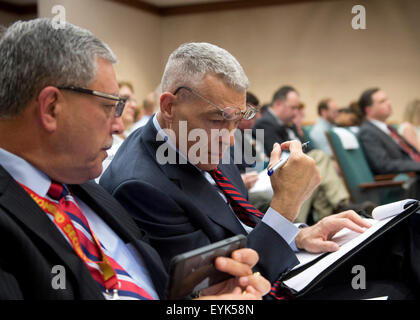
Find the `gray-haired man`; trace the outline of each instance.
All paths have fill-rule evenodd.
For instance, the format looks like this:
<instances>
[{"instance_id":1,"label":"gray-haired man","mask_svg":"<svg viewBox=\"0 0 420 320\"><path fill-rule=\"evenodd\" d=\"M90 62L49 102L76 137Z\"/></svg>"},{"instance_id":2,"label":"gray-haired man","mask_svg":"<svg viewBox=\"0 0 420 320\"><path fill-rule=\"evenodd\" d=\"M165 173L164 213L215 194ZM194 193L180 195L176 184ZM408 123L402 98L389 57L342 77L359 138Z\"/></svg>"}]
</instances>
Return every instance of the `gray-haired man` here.
<instances>
[{"instance_id":1,"label":"gray-haired man","mask_svg":"<svg viewBox=\"0 0 420 320\"><path fill-rule=\"evenodd\" d=\"M271 177L274 194L271 206L265 214L256 210L246 201L246 191L236 165L223 161L224 151L231 145L233 131L242 118L248 119L253 116L252 107L246 106L247 77L236 59L224 49L208 43L188 43L180 46L170 55L162 79L163 93L160 98L160 111L146 126L129 136L99 182L119 200L139 224L149 232L151 244L158 250L167 267L173 256L183 251L193 249L238 234L247 235L248 246L260 253L260 260L256 268L273 283L298 262L293 251L300 247L312 252L337 251L339 246L330 240L335 233L345 227L361 233L369 225L352 210L328 217L312 227L300 229L292 223L298 213L303 201L308 198L319 182L319 176L313 160L303 154L301 144L295 141L283 143L281 147L290 150L291 155L286 165ZM281 151L277 143L271 154L271 164L279 160ZM283 292L272 289L271 296L279 298Z\"/></svg>"}]
</instances>

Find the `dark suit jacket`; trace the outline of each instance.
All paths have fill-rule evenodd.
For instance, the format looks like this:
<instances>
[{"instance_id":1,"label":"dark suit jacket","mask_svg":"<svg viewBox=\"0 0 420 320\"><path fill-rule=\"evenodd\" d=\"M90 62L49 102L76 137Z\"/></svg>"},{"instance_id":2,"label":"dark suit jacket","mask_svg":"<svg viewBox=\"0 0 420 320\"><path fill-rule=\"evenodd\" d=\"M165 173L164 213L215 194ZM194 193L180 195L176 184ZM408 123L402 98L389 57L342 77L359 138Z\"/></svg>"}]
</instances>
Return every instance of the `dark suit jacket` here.
<instances>
[{"instance_id":1,"label":"dark suit jacket","mask_svg":"<svg viewBox=\"0 0 420 320\"><path fill-rule=\"evenodd\" d=\"M285 125L281 125L276 118L271 112L265 111L261 118L256 121L253 130L254 139L257 137L255 130L258 129L264 129L264 149L267 156L269 157L272 151L274 143L282 143L286 141L290 141L291 139ZM294 125L290 127L303 144L304 141L304 137L300 137L295 126ZM305 152L312 150L311 144L305 150Z\"/></svg>"},{"instance_id":2,"label":"dark suit jacket","mask_svg":"<svg viewBox=\"0 0 420 320\"><path fill-rule=\"evenodd\" d=\"M358 137L368 162L372 170L375 174L383 174L404 172L413 171L420 171L420 163L415 162L394 140L369 121L365 120L360 127Z\"/></svg>"},{"instance_id":3,"label":"dark suit jacket","mask_svg":"<svg viewBox=\"0 0 420 320\"><path fill-rule=\"evenodd\" d=\"M84 263L76 254L60 232L47 215L6 171L0 165L0 241L1 245L0 264L0 300L7 299L104 299L99 287L91 275ZM132 243L141 255L148 269L158 294L163 297L167 276L159 256L149 245L141 240L146 238L144 232L140 230L121 206L102 188L93 182L68 187L89 206L127 243ZM52 284L53 277L57 274L52 273L52 268L58 264L65 268L65 289L53 289Z\"/></svg>"},{"instance_id":4,"label":"dark suit jacket","mask_svg":"<svg viewBox=\"0 0 420 320\"><path fill-rule=\"evenodd\" d=\"M106 189L114 195L140 225L148 232L151 245L155 247L168 267L171 258L177 254L203 246L239 234L247 234L235 215L218 193L217 189L208 182L201 172L191 164L158 164L156 157L157 148L164 143L156 140L157 132L151 120L143 129L131 134L122 145L110 165L101 178L100 183ZM284 272L288 270L298 262L295 255L288 244L270 227L261 221L248 236L248 247L254 248L259 254L260 260L257 268L269 281L274 281ZM220 165L219 168L244 195L246 191L239 173L235 165Z\"/></svg>"}]
</instances>

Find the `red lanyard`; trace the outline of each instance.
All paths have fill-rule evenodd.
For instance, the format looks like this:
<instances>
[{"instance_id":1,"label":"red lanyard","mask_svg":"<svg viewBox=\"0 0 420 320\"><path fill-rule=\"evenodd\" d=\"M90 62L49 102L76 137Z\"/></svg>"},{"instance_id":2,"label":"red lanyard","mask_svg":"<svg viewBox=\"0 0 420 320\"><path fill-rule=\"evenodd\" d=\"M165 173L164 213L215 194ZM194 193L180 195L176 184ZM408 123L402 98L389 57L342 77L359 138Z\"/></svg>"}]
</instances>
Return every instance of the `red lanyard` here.
<instances>
[{"instance_id":1,"label":"red lanyard","mask_svg":"<svg viewBox=\"0 0 420 320\"><path fill-rule=\"evenodd\" d=\"M102 272L103 279L105 288L108 290L117 288L118 282L117 275L108 258L102 249L99 241L91 229L89 225L87 225L97 248L101 255L103 261L94 261L88 258L84 253L81 247L79 239L75 228L70 218L69 217L60 206L46 198L41 197L29 188L22 184L20 184L40 207L42 209L47 213L53 216L55 224L61 229L70 242L78 256L87 264L90 263L97 264Z\"/></svg>"}]
</instances>

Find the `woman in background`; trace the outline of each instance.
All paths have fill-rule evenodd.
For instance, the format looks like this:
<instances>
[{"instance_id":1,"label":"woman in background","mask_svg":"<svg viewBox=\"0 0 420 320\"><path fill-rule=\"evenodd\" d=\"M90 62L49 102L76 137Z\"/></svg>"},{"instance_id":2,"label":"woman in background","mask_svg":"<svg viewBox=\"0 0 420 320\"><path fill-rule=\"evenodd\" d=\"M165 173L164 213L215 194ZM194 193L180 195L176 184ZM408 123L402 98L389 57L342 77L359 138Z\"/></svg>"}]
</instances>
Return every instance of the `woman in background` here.
<instances>
[{"instance_id":1,"label":"woman in background","mask_svg":"<svg viewBox=\"0 0 420 320\"><path fill-rule=\"evenodd\" d=\"M408 103L405 109L403 117L403 123L399 127L399 132L401 136L402 136L413 146L420 152L420 100L416 99Z\"/></svg>"}]
</instances>

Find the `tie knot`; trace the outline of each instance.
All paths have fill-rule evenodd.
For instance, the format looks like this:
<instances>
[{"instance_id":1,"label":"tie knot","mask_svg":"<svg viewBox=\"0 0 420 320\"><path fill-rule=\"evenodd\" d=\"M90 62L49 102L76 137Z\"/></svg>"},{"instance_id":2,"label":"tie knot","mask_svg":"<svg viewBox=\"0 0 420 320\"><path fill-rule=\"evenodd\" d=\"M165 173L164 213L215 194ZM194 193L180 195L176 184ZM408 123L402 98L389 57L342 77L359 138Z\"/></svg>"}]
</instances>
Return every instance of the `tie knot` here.
<instances>
[{"instance_id":1,"label":"tie knot","mask_svg":"<svg viewBox=\"0 0 420 320\"><path fill-rule=\"evenodd\" d=\"M64 197L68 194L68 191L63 184L53 181L52 181L51 185L47 193L51 198L55 200L59 200Z\"/></svg>"}]
</instances>

